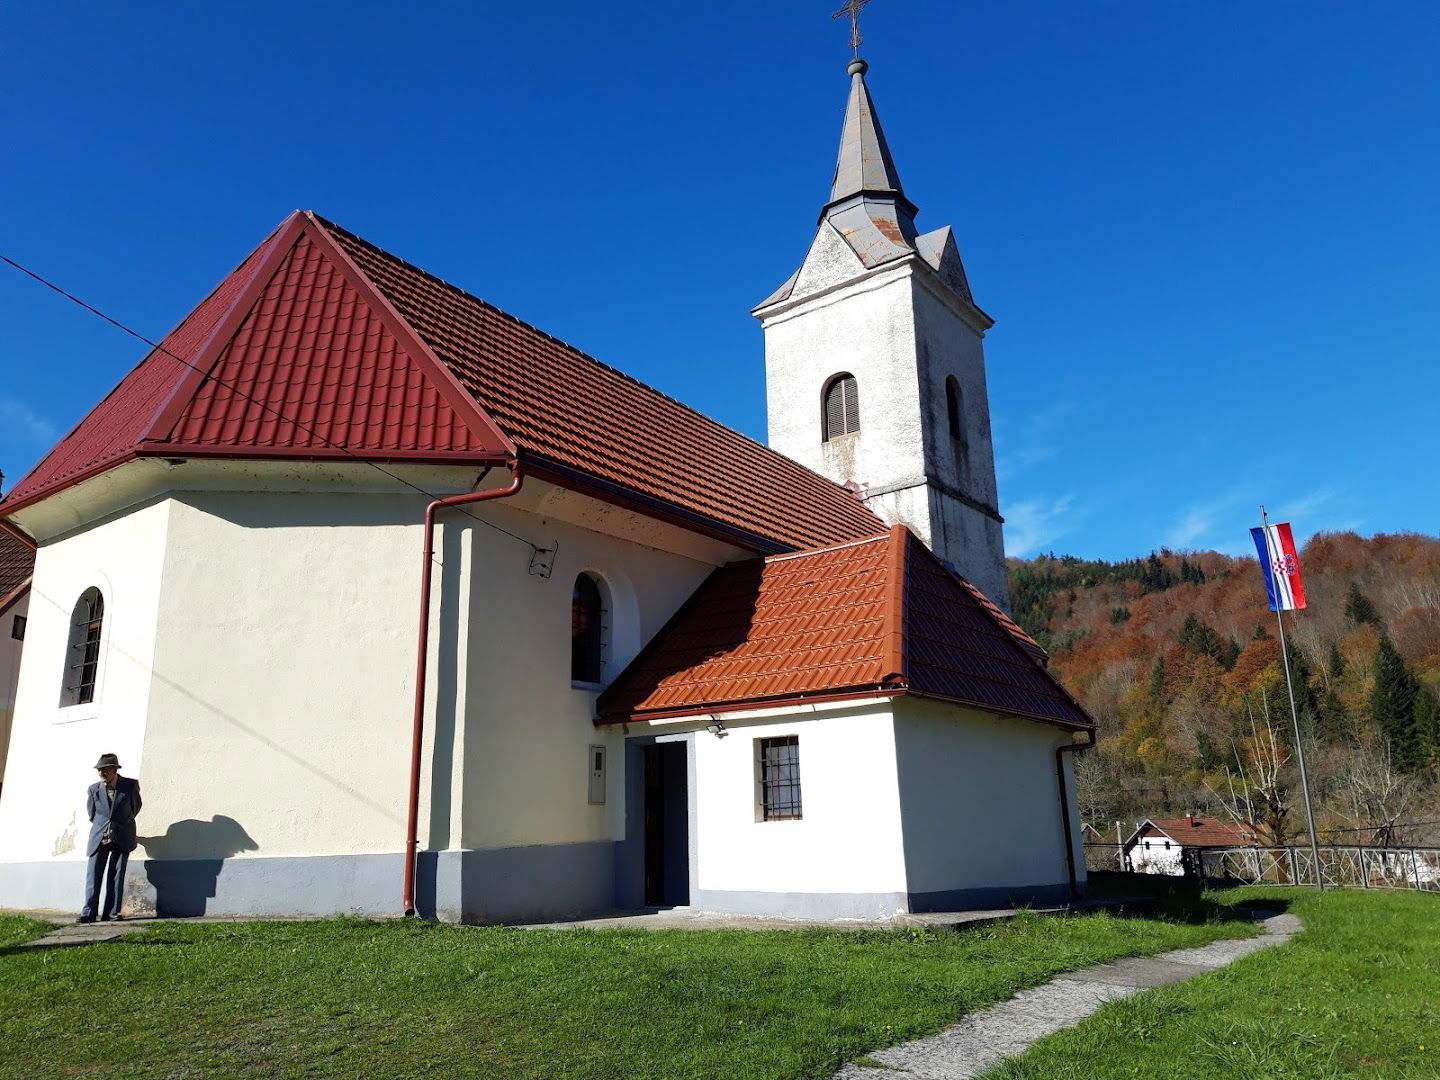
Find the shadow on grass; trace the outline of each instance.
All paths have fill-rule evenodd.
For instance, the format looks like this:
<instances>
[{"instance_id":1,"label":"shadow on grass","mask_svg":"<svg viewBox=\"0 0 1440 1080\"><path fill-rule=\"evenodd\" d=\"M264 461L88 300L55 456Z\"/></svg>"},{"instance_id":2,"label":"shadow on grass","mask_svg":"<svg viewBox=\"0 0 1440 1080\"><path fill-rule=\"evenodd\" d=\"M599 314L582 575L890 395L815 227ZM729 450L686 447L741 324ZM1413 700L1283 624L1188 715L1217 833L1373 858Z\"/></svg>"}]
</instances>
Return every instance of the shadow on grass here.
<instances>
[{"instance_id":1,"label":"shadow on grass","mask_svg":"<svg viewBox=\"0 0 1440 1080\"><path fill-rule=\"evenodd\" d=\"M1195 924L1214 923L1248 923L1253 921L1252 910L1263 910L1267 915L1282 913L1289 908L1289 900L1273 897L1239 903L1222 902L1192 879L1162 875L1095 871L1088 874L1089 894L1092 899L1115 899L1125 901L1110 911L1121 917L1158 918L1167 921Z\"/></svg>"}]
</instances>

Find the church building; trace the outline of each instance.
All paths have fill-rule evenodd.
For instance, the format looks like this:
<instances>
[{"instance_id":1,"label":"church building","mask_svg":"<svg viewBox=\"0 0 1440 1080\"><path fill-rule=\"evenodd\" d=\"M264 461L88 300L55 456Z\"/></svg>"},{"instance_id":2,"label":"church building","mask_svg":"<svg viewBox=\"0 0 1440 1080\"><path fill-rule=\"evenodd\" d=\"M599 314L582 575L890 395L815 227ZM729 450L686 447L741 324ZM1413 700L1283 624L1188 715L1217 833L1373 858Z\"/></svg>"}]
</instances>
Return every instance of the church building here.
<instances>
[{"instance_id":1,"label":"church building","mask_svg":"<svg viewBox=\"0 0 1440 1080\"><path fill-rule=\"evenodd\" d=\"M1070 753L1093 744L1094 722L1046 669L1044 652L1010 619L983 356L990 318L976 305L950 228L921 233L856 58L834 179L804 262L754 313L764 328L770 445L758 444L311 212L292 213L0 501L0 526L36 549L0 812L0 907L75 910L81 901L90 763L112 751L145 792L126 905L129 913L276 915L410 912L462 922L530 921L649 906L843 919L1069 899L1083 887Z\"/></svg>"}]
</instances>

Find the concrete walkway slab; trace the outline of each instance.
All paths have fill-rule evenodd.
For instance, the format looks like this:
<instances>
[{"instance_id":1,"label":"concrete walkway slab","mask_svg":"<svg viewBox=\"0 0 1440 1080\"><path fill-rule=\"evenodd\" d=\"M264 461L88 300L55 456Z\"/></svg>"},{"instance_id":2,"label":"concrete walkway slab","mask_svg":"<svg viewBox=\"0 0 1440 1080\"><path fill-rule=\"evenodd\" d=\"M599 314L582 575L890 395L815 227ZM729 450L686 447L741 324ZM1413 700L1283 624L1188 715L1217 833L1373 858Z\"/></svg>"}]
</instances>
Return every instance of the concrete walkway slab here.
<instances>
[{"instance_id":1,"label":"concrete walkway slab","mask_svg":"<svg viewBox=\"0 0 1440 1080\"><path fill-rule=\"evenodd\" d=\"M121 920L89 923L76 923L60 926L38 939L15 946L16 948L35 949L61 948L95 944L111 941L148 930L148 924Z\"/></svg>"},{"instance_id":2,"label":"concrete walkway slab","mask_svg":"<svg viewBox=\"0 0 1440 1080\"><path fill-rule=\"evenodd\" d=\"M837 1073L834 1080L874 1080L881 1076L905 1076L936 1080L961 1080L977 1076L1006 1058L1017 1056L1045 1036L1080 1023L1110 1001L1221 969L1240 957L1286 942L1304 926L1295 915L1259 916L1262 937L1230 940L1145 958L1129 958L1082 971L1063 974L1045 985L1021 992L1012 999L963 1018L960 1023L936 1035L875 1052L859 1063L849 1063Z\"/></svg>"}]
</instances>

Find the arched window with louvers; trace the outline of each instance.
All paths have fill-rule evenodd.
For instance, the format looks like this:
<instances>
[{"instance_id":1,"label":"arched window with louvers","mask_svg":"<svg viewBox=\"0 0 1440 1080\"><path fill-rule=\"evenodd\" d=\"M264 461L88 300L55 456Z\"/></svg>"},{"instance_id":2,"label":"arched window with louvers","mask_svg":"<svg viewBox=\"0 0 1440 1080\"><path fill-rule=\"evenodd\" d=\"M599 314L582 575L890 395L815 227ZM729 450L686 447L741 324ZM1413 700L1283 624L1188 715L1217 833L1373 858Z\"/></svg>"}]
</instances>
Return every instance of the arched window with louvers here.
<instances>
[{"instance_id":1,"label":"arched window with louvers","mask_svg":"<svg viewBox=\"0 0 1440 1080\"><path fill-rule=\"evenodd\" d=\"M824 442L860 431L860 419L856 378L850 373L843 372L833 376L826 382L823 395L822 427Z\"/></svg>"}]
</instances>

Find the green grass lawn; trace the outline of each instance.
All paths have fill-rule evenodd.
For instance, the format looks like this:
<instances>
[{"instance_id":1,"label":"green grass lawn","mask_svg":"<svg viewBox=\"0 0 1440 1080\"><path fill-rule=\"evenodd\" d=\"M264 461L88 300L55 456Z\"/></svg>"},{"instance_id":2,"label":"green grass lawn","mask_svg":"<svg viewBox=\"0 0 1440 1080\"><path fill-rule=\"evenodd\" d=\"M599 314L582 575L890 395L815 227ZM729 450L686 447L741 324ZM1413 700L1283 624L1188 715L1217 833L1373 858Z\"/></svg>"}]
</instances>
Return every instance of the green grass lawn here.
<instances>
[{"instance_id":1,"label":"green grass lawn","mask_svg":"<svg viewBox=\"0 0 1440 1080\"><path fill-rule=\"evenodd\" d=\"M937 1031L962 1015L1072 968L1249 933L1244 923L1087 915L1068 918L1028 916L1010 923L958 933L919 931L534 931L455 927L418 922L166 923L112 943L39 952L0 950L0 1077L34 1078L123 1071L133 1076L427 1076L653 1078L825 1077L845 1061L877 1048Z\"/></svg>"},{"instance_id":2,"label":"green grass lawn","mask_svg":"<svg viewBox=\"0 0 1440 1080\"><path fill-rule=\"evenodd\" d=\"M1224 902L1287 907L1304 921L1307 930L1284 947L1264 950L1216 973L1109 1005L1078 1027L1041 1040L1031 1051L986 1073L986 1080L1104 1080L1110 1078L1321 1080L1334 1077L1399 1078L1440 1077L1440 895L1399 892L1247 888L1214 896Z\"/></svg>"},{"instance_id":3,"label":"green grass lawn","mask_svg":"<svg viewBox=\"0 0 1440 1080\"><path fill-rule=\"evenodd\" d=\"M51 924L24 917L0 913L0 949L43 936L51 929Z\"/></svg>"}]
</instances>

